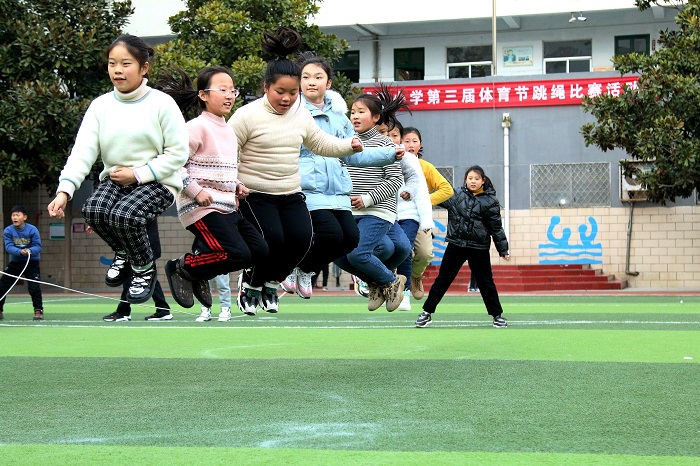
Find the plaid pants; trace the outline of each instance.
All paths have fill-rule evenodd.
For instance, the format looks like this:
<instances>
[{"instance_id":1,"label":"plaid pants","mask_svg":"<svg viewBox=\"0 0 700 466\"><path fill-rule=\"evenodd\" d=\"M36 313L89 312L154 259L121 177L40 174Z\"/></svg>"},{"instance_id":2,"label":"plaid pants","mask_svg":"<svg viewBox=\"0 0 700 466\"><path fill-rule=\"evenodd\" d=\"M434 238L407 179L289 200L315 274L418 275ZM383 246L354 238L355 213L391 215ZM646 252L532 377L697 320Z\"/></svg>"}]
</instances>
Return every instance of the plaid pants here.
<instances>
[{"instance_id":1,"label":"plaid pants","mask_svg":"<svg viewBox=\"0 0 700 466\"><path fill-rule=\"evenodd\" d=\"M113 182L108 177L99 183L97 188L87 200L82 208L82 212L87 224L108 244L113 251L124 251L132 264L136 266L146 266L154 261L154 254L147 233L147 224L153 220L171 205L174 200L173 194L163 185L156 182L152 182L140 185L121 186Z\"/></svg>"}]
</instances>

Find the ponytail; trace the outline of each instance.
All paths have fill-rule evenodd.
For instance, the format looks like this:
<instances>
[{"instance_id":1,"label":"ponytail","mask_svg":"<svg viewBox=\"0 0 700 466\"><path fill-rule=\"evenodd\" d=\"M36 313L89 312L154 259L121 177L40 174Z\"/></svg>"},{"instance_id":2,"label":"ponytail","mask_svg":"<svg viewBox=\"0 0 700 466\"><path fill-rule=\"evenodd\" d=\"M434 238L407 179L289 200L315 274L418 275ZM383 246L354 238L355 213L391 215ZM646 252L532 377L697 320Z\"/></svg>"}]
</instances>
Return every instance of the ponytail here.
<instances>
[{"instance_id":1,"label":"ponytail","mask_svg":"<svg viewBox=\"0 0 700 466\"><path fill-rule=\"evenodd\" d=\"M273 57L268 63L264 79L264 83L268 86L274 84L280 76L290 76L300 80L301 78L301 70L298 64L286 57L299 51L303 45L303 41L300 34L294 29L287 27L280 27L274 34L268 33L264 33L261 42L261 49L268 55Z\"/></svg>"},{"instance_id":2,"label":"ponytail","mask_svg":"<svg viewBox=\"0 0 700 466\"><path fill-rule=\"evenodd\" d=\"M406 111L412 113L407 102L403 89L399 89L396 96L392 96L390 88L385 83L380 83L379 88L371 94L363 94L357 97L354 102L361 101L369 110L373 116L380 115L376 125L385 124L390 131L395 127L398 121L395 114L399 111Z\"/></svg>"}]
</instances>

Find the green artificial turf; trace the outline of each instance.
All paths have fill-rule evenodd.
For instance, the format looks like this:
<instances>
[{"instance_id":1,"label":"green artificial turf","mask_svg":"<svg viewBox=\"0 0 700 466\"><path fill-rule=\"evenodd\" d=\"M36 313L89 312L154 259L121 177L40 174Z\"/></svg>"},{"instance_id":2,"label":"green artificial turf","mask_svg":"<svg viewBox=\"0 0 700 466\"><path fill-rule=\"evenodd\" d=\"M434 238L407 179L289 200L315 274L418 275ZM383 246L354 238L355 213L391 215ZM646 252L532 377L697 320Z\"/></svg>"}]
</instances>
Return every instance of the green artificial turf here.
<instances>
[{"instance_id":1,"label":"green artificial turf","mask_svg":"<svg viewBox=\"0 0 700 466\"><path fill-rule=\"evenodd\" d=\"M149 309L135 309L132 323L105 323L99 319L114 308L114 303L92 298L58 297L46 300L46 322L32 322L26 298L12 296L5 307L5 320L0 323L0 376L4 409L0 421L0 454L6 464L640 464L700 464L699 408L700 297L502 297L509 329L493 329L478 297L446 297L428 328L418 330L412 325L420 310L416 301L412 312L367 312L363 299L352 297L283 298L280 314L236 318L229 322L195 323L193 310L176 309L174 321L145 322Z\"/></svg>"}]
</instances>

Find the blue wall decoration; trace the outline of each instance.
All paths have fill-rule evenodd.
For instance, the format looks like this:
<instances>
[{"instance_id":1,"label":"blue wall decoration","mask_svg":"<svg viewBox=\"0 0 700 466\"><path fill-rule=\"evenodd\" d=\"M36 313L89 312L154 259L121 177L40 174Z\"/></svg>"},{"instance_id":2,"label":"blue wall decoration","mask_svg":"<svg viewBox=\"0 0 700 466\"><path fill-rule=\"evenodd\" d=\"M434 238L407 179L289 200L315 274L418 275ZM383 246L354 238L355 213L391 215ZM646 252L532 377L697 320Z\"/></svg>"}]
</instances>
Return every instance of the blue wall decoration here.
<instances>
[{"instance_id":1,"label":"blue wall decoration","mask_svg":"<svg viewBox=\"0 0 700 466\"><path fill-rule=\"evenodd\" d=\"M598 222L591 216L588 217L588 224L584 223L578 226L579 238L579 242L572 244L570 240L572 232L569 227L562 228L560 236L555 236L555 230L562 220L559 216L553 216L550 220L549 226L547 230L547 236L548 242L539 245L539 264L602 264L602 245L594 241L598 233Z\"/></svg>"}]
</instances>

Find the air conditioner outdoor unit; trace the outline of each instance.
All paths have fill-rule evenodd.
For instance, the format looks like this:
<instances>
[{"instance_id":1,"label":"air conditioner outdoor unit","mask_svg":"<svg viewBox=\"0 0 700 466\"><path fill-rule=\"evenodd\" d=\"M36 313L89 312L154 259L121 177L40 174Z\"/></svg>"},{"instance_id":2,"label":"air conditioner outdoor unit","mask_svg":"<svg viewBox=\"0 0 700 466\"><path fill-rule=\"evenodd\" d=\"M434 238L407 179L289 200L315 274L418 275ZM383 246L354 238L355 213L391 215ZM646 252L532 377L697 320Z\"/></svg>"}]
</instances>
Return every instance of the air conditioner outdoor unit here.
<instances>
[{"instance_id":1,"label":"air conditioner outdoor unit","mask_svg":"<svg viewBox=\"0 0 700 466\"><path fill-rule=\"evenodd\" d=\"M653 163L641 161L629 161L630 169L626 175L625 171L621 164L619 167L620 171L620 199L627 202L634 201L645 201L647 198L647 192L646 187L642 185L639 178L641 174L652 170L654 166Z\"/></svg>"}]
</instances>

